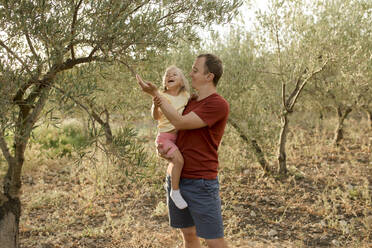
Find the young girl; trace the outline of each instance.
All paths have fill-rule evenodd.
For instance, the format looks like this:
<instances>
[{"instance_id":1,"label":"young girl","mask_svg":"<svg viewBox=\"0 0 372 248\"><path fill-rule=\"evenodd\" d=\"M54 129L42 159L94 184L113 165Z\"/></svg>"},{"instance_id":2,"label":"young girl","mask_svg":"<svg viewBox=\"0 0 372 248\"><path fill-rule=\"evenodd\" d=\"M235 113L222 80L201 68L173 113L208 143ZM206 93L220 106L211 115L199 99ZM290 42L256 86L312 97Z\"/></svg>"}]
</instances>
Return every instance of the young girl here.
<instances>
[{"instance_id":1,"label":"young girl","mask_svg":"<svg viewBox=\"0 0 372 248\"><path fill-rule=\"evenodd\" d=\"M177 136L177 131L175 128L164 115L161 111L160 107L154 102L151 109L153 118L158 121L158 134L155 142L157 146L161 143L163 145L162 150L167 151L167 156L172 157L173 166L171 172L171 188L170 197L178 208L183 209L187 207L187 204L180 193L179 186L180 176L184 162L181 154L178 156L174 156L174 153L180 153L180 152L175 144ZM159 92L181 115L190 97L189 90L190 90L188 82L180 68L173 65L167 68L163 77L163 91Z\"/></svg>"}]
</instances>

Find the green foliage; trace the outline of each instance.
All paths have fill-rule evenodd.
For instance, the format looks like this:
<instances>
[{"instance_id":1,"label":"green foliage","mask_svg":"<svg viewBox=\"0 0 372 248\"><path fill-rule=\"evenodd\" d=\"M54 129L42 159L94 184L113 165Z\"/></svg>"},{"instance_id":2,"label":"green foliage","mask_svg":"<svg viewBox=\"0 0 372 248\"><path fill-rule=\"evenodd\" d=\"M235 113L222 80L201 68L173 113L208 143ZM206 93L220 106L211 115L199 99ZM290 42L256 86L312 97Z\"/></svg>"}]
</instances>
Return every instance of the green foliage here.
<instances>
[{"instance_id":1,"label":"green foliage","mask_svg":"<svg viewBox=\"0 0 372 248\"><path fill-rule=\"evenodd\" d=\"M242 4L242 0L235 0L201 1L197 0L187 1L124 1L84 1L79 5L70 1L0 1L0 26L7 38L7 46L17 51L21 50L23 46L27 46L27 53L18 55L22 58L30 57L28 67L32 72L32 64L36 64L45 60L51 62L63 61L68 55L70 44L76 47L76 55L89 54L92 48L97 47L102 57L109 59L123 57L127 59L142 60L148 55L155 56L160 49L166 49L171 45L177 44L178 40L196 40L197 36L195 32L197 27L205 27L211 24L229 21L236 13L236 9ZM30 37L29 42L20 38L26 34ZM19 63L12 55L9 59L13 59Z\"/></svg>"},{"instance_id":2,"label":"green foliage","mask_svg":"<svg viewBox=\"0 0 372 248\"><path fill-rule=\"evenodd\" d=\"M261 58L257 56L259 50L251 34L240 29L232 29L228 38L216 41L215 48L215 53L219 55L224 64L224 74L219 85L219 90L226 98L229 101L231 109L231 117L240 123L245 132L251 137L254 138L260 142L269 143L275 134L276 116L272 114L278 111L278 107L276 103L276 97L278 94L275 90L275 81L265 73L269 70L266 66Z\"/></svg>"},{"instance_id":3,"label":"green foliage","mask_svg":"<svg viewBox=\"0 0 372 248\"><path fill-rule=\"evenodd\" d=\"M148 164L148 156L145 150L143 143L137 140L137 133L134 128L128 127L122 127L116 132L113 142L114 148L117 152L119 166L124 169L126 169L125 172L128 176L128 167L129 165L137 167L140 166L146 167Z\"/></svg>"},{"instance_id":4,"label":"green foliage","mask_svg":"<svg viewBox=\"0 0 372 248\"><path fill-rule=\"evenodd\" d=\"M66 156L70 157L74 151L81 150L85 148L91 144L92 139L85 133L83 129L74 125L67 125L60 128L45 128L38 130L34 137L34 142L42 145L41 148L46 150L50 156L55 157L62 157Z\"/></svg>"},{"instance_id":5,"label":"green foliage","mask_svg":"<svg viewBox=\"0 0 372 248\"><path fill-rule=\"evenodd\" d=\"M193 1L107 1L18 1L2 1L0 3L0 27L1 31L0 46L0 103L5 106L0 113L1 130L9 128L20 133L27 140L34 125L50 94L56 93L55 105L49 108L48 113L56 108L71 111L85 104L94 106L97 97L95 93L101 89L107 90L112 88L110 84L106 84L100 63L113 63L119 61L130 66L139 64L168 50L183 41L194 42L199 40L195 30L217 23L229 21L236 13L236 9L242 4L241 0ZM119 75L120 80L130 78L126 67L125 72ZM33 116L26 126L21 127L22 118L27 118ZM13 102L16 96L18 104L22 103L22 115L19 115L18 105ZM116 98L106 98L107 105L116 108L121 102L113 104L107 100ZM117 91L118 99L123 99L124 92ZM107 106L98 106L97 111L99 112ZM65 72L72 68L77 68L69 73ZM117 83L117 78L108 79ZM94 64L89 66L80 66L89 63ZM106 73L114 74L105 68ZM72 99L81 100L80 104Z\"/></svg>"},{"instance_id":6,"label":"green foliage","mask_svg":"<svg viewBox=\"0 0 372 248\"><path fill-rule=\"evenodd\" d=\"M314 101L314 97L321 104L320 109L324 113L328 107L339 108L353 107L353 109L363 107L367 109L371 109L372 100L371 93L371 76L372 67L370 58L372 46L370 34L372 30L372 21L371 3L367 1L334 1L331 3L317 4L313 11L318 16L318 20L313 27L316 31L316 38L328 41L323 44L323 49L329 50L332 55L332 61L323 74L315 79L313 83L308 90L309 95L307 100Z\"/></svg>"},{"instance_id":7,"label":"green foliage","mask_svg":"<svg viewBox=\"0 0 372 248\"><path fill-rule=\"evenodd\" d=\"M247 136L258 141L265 150L265 154L271 157L276 152L274 148L277 142L280 123L279 119L282 109L282 83L286 85L285 98L287 99L296 86L297 81L304 79L320 68L327 59L330 63L320 74L315 76L306 86L296 105L295 109L300 115L291 117L294 122L311 129L316 124L320 115L316 111L325 107L331 99L329 92L336 94L339 101L352 104L358 100L365 105L371 103L370 84L370 59L370 44L368 35L371 27L367 2L354 1L336 1L331 4L319 1L312 3L305 4L301 1L272 1L268 10L264 12L258 12L258 19L257 28L253 34L238 28L231 28L230 34L225 38L215 35L210 43L205 49L216 54L222 59L224 66L224 73L217 90L229 101L231 109L230 117L238 122ZM183 49L178 61L186 61L202 51L189 48L187 53Z\"/></svg>"}]
</instances>

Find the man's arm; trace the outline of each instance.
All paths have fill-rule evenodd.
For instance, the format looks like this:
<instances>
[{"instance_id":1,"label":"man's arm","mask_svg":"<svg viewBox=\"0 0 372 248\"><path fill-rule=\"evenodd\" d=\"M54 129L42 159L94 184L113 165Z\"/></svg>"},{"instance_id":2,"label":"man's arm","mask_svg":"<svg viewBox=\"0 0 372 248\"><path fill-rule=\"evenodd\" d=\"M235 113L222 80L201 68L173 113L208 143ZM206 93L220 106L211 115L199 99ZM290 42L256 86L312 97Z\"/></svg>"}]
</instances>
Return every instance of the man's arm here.
<instances>
[{"instance_id":1,"label":"man's arm","mask_svg":"<svg viewBox=\"0 0 372 248\"><path fill-rule=\"evenodd\" d=\"M188 113L188 114L183 116L179 114L175 108L162 96L160 94L155 86L149 82L144 82L140 76L136 75L137 80L140 86L144 92L154 97L155 97L154 102L157 101L156 105L159 105L163 113L166 117L177 130L193 129L202 128L208 125L197 115L193 112Z\"/></svg>"},{"instance_id":2,"label":"man's arm","mask_svg":"<svg viewBox=\"0 0 372 248\"><path fill-rule=\"evenodd\" d=\"M198 115L193 112L191 112L185 115L180 115L174 107L162 96L157 92L155 94L154 102L158 102L157 103L160 107L162 111L162 112L171 123L178 130L184 130L201 128L207 126L207 122L206 124Z\"/></svg>"}]
</instances>

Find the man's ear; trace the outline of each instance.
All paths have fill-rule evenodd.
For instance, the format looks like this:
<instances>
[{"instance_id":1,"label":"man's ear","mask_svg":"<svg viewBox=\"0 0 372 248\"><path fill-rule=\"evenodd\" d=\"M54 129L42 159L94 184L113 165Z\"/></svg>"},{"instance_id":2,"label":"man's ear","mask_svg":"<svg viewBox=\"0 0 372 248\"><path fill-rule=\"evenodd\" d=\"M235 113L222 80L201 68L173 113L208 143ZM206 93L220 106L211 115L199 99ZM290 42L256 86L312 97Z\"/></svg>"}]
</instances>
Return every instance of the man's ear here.
<instances>
[{"instance_id":1,"label":"man's ear","mask_svg":"<svg viewBox=\"0 0 372 248\"><path fill-rule=\"evenodd\" d=\"M207 76L207 79L211 81L213 81L213 80L215 76L213 73L209 72Z\"/></svg>"}]
</instances>

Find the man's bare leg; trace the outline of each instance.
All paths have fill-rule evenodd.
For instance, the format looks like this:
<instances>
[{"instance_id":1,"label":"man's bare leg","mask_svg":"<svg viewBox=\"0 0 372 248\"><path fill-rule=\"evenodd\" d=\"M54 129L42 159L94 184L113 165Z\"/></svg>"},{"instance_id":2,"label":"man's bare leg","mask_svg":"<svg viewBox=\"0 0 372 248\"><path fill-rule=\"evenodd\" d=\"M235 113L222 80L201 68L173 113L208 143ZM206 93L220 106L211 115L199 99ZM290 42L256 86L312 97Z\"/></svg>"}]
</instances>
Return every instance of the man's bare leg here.
<instances>
[{"instance_id":1,"label":"man's bare leg","mask_svg":"<svg viewBox=\"0 0 372 248\"><path fill-rule=\"evenodd\" d=\"M196 230L195 226L187 228L182 228L181 231L183 236L184 242L184 248L201 248L200 240L196 234Z\"/></svg>"},{"instance_id":2,"label":"man's bare leg","mask_svg":"<svg viewBox=\"0 0 372 248\"><path fill-rule=\"evenodd\" d=\"M221 238L217 239L207 239L206 242L209 248L228 248L226 241L225 242L224 238Z\"/></svg>"}]
</instances>

